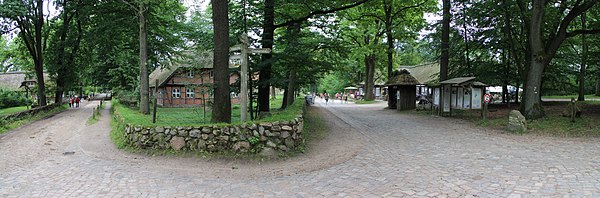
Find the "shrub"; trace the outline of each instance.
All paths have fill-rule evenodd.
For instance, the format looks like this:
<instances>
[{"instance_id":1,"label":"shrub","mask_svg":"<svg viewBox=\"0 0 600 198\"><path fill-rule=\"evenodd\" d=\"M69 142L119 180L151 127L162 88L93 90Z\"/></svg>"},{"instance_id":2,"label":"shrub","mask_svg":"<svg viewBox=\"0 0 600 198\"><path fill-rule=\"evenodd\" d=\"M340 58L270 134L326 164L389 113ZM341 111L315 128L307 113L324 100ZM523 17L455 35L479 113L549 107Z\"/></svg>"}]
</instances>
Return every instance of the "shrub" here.
<instances>
[{"instance_id":1,"label":"shrub","mask_svg":"<svg viewBox=\"0 0 600 198\"><path fill-rule=\"evenodd\" d=\"M22 106L26 106L27 104L31 104L31 99L27 98L23 92L18 91L14 91L4 90L0 89L0 109L12 107Z\"/></svg>"}]
</instances>

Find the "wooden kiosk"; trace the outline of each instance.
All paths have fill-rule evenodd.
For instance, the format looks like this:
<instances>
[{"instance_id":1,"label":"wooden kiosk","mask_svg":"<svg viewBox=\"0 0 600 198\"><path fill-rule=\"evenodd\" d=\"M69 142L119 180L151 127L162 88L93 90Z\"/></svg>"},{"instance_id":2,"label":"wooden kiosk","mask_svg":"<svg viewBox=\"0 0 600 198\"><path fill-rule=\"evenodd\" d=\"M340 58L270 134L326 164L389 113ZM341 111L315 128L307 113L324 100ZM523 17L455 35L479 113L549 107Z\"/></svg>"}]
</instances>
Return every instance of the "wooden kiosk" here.
<instances>
[{"instance_id":1,"label":"wooden kiosk","mask_svg":"<svg viewBox=\"0 0 600 198\"><path fill-rule=\"evenodd\" d=\"M416 85L421 84L406 70L395 71L393 77L386 82L389 92L395 91L395 96L396 102L389 102L387 106L391 109L406 110L411 110L416 108ZM390 101L394 100L390 97Z\"/></svg>"},{"instance_id":2,"label":"wooden kiosk","mask_svg":"<svg viewBox=\"0 0 600 198\"><path fill-rule=\"evenodd\" d=\"M444 116L452 116L452 109L469 110L478 109L482 109L483 105L483 96L485 93L485 89L486 85L480 82L476 82L474 77L462 77L446 80L439 83L441 84L433 89L433 104L437 110L437 114Z\"/></svg>"}]
</instances>

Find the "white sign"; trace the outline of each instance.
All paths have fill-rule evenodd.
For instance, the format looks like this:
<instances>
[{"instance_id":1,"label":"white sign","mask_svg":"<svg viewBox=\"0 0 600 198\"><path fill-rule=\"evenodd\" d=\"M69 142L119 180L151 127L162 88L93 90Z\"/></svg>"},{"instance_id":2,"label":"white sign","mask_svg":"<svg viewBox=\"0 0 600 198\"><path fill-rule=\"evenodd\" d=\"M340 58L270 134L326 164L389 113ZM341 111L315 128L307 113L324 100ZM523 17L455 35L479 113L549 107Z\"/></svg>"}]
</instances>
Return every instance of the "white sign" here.
<instances>
[{"instance_id":1,"label":"white sign","mask_svg":"<svg viewBox=\"0 0 600 198\"><path fill-rule=\"evenodd\" d=\"M251 53L253 53L266 54L271 52L271 49L267 48L259 48L255 49L249 49Z\"/></svg>"},{"instance_id":2,"label":"white sign","mask_svg":"<svg viewBox=\"0 0 600 198\"><path fill-rule=\"evenodd\" d=\"M472 109L480 109L482 108L481 101L482 103L481 99L482 89L480 88L472 88Z\"/></svg>"},{"instance_id":3,"label":"white sign","mask_svg":"<svg viewBox=\"0 0 600 198\"><path fill-rule=\"evenodd\" d=\"M469 88L468 88L464 90L464 96L463 107L466 109L470 109L471 107L471 96Z\"/></svg>"},{"instance_id":4,"label":"white sign","mask_svg":"<svg viewBox=\"0 0 600 198\"><path fill-rule=\"evenodd\" d=\"M463 109L463 102L464 92L463 88L458 88L457 90L455 104L456 102L456 108L459 109Z\"/></svg>"},{"instance_id":5,"label":"white sign","mask_svg":"<svg viewBox=\"0 0 600 198\"><path fill-rule=\"evenodd\" d=\"M434 91L434 105L435 105L439 106L440 104L440 88L435 88Z\"/></svg>"},{"instance_id":6,"label":"white sign","mask_svg":"<svg viewBox=\"0 0 600 198\"><path fill-rule=\"evenodd\" d=\"M451 93L450 88L449 86L445 86L443 89L444 93L443 91L443 112L450 112L451 104Z\"/></svg>"}]
</instances>

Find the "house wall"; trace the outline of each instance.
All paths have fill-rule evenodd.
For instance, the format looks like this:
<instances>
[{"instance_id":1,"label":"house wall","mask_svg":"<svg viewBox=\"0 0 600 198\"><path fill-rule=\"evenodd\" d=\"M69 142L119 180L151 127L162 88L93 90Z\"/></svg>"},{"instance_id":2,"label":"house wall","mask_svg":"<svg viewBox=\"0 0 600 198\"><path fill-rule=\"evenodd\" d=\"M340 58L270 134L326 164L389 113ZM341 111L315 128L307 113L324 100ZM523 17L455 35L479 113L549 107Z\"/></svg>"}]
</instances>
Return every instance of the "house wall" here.
<instances>
[{"instance_id":1,"label":"house wall","mask_svg":"<svg viewBox=\"0 0 600 198\"><path fill-rule=\"evenodd\" d=\"M193 77L188 77L188 72L184 70L177 71L167 82L165 86L159 88L160 92L157 99L158 106L169 107L189 107L202 105L206 103L209 104L213 100L210 95L210 91L214 82L214 79L211 75L210 69L195 70ZM236 73L230 76L229 82L233 85L240 76ZM186 92L187 92L186 88L194 89L194 97L187 97ZM173 89L179 89L180 93L180 98L173 98ZM239 97L231 97L232 104L239 104ZM203 84L208 86L202 86Z\"/></svg>"}]
</instances>

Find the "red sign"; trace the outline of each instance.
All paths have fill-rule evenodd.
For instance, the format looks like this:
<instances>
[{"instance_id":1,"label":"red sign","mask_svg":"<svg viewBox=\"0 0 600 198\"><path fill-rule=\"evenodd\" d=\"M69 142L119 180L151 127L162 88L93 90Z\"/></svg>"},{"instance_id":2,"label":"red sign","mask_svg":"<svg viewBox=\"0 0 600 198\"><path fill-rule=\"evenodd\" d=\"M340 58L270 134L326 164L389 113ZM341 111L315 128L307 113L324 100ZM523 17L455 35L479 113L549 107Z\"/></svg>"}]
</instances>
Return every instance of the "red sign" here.
<instances>
[{"instance_id":1,"label":"red sign","mask_svg":"<svg viewBox=\"0 0 600 198\"><path fill-rule=\"evenodd\" d=\"M490 103L492 99L492 98L491 94L485 94L484 97L484 102L486 103Z\"/></svg>"}]
</instances>

